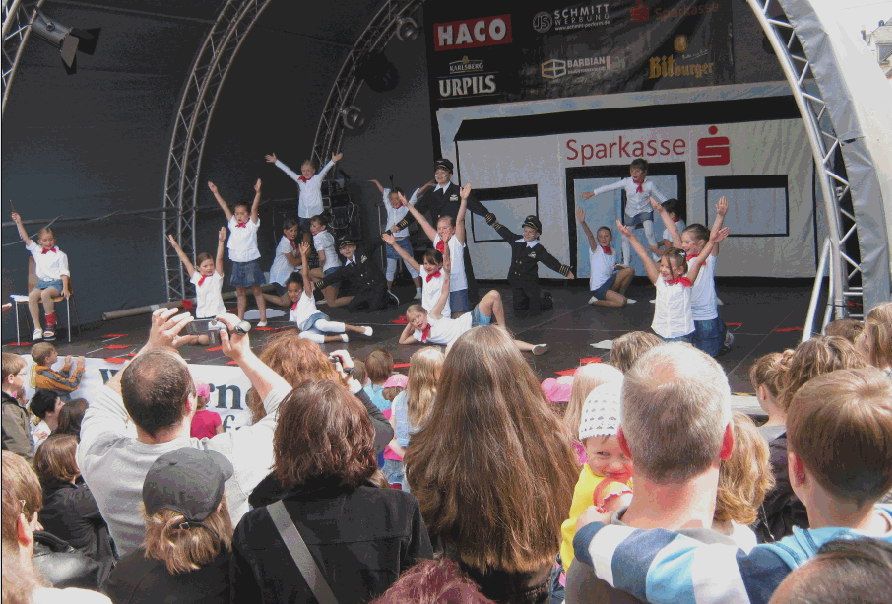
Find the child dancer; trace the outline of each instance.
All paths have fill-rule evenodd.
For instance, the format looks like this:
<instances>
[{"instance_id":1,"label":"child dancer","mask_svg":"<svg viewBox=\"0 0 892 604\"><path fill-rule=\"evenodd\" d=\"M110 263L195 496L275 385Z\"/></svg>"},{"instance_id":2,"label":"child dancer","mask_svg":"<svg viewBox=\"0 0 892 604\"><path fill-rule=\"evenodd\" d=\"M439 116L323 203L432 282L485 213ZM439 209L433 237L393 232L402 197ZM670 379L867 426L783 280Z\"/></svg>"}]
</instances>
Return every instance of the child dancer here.
<instances>
[{"instance_id":1,"label":"child dancer","mask_svg":"<svg viewBox=\"0 0 892 604\"><path fill-rule=\"evenodd\" d=\"M622 267L615 262L615 251L611 248L612 234L609 228L605 226L600 227L597 232L597 241L585 221L585 210L580 206L577 210L577 218L587 236L589 242L590 282L590 289L592 297L587 304L620 308L628 304L633 304L637 301L625 297L624 294L634 275L634 269L628 266Z\"/></svg>"},{"instance_id":2,"label":"child dancer","mask_svg":"<svg viewBox=\"0 0 892 604\"><path fill-rule=\"evenodd\" d=\"M383 196L383 204L387 214L385 233L390 234L396 225L404 219L409 210L407 206L403 206L399 196L403 191L399 188L389 189L382 186L379 181L373 179L368 182L374 182ZM386 271L387 287L390 292L395 275L397 262L401 255L398 253L397 246L413 257L413 250L408 229L401 229L391 235L395 242L389 242L386 251L387 262ZM421 281L417 269L417 262L414 266L406 264L416 286L416 300L420 300L422 295ZM431 181L415 191L409 201L409 205L414 206L417 202L418 196L435 183Z\"/></svg>"},{"instance_id":3,"label":"child dancer","mask_svg":"<svg viewBox=\"0 0 892 604\"><path fill-rule=\"evenodd\" d=\"M349 342L347 331L361 333L367 336L371 336L374 330L369 326L357 326L340 322L334 322L326 315L317 310L315 300L313 296L313 286L308 274L307 257L310 247L308 242L303 242L299 245L302 267L299 282L295 272L289 280L287 288L288 295L292 302L290 317L300 331L300 337L318 343L338 341Z\"/></svg>"},{"instance_id":4,"label":"child dancer","mask_svg":"<svg viewBox=\"0 0 892 604\"><path fill-rule=\"evenodd\" d=\"M223 226L219 233L216 260L209 254L205 252L199 254L196 258L197 270L171 234L168 238L170 243L178 255L190 277L190 282L194 284L196 289L196 318L214 318L218 315L227 312L222 297L222 291L224 271L224 254L227 228ZM207 336L180 336L202 344L207 344Z\"/></svg>"},{"instance_id":5,"label":"child dancer","mask_svg":"<svg viewBox=\"0 0 892 604\"><path fill-rule=\"evenodd\" d=\"M518 236L496 221L491 225L503 240L511 245L512 256L508 280L513 292L513 309L518 310L534 309L545 310L552 308L553 302L549 291L541 296L538 278L538 263L542 262L545 266L569 279L576 278L568 266L562 264L550 254L538 240L542 232L541 222L534 214L526 217L522 226L524 235ZM470 184L466 187L470 189Z\"/></svg>"},{"instance_id":6,"label":"child dancer","mask_svg":"<svg viewBox=\"0 0 892 604\"><path fill-rule=\"evenodd\" d=\"M657 299L652 329L666 341L681 340L690 342L694 329L690 300L692 283L697 279L701 266L712 251L713 246L728 236L729 229L714 229L707 243L698 256L692 258L689 265L686 259L684 250L671 248L664 253L658 266L653 262L647 249L636 239L631 236L631 229L617 221L618 228L624 236L630 238L632 245L641 258L651 282L655 284L657 289Z\"/></svg>"},{"instance_id":7,"label":"child dancer","mask_svg":"<svg viewBox=\"0 0 892 604\"><path fill-rule=\"evenodd\" d=\"M630 177L598 188L593 191L580 194L583 199L587 199L605 192L622 188L626 194L626 201L623 222L633 230L643 226L647 240L651 246L657 246L653 231L653 215L648 206L648 200L651 195L657 198L662 202L667 199L655 186L652 181L647 181L648 162L640 157L631 162L630 169ZM621 243L622 251L622 266L629 266L631 258L630 245L630 236L624 235Z\"/></svg>"},{"instance_id":8,"label":"child dancer","mask_svg":"<svg viewBox=\"0 0 892 604\"><path fill-rule=\"evenodd\" d=\"M445 251L448 247L451 258L450 285L450 297L447 308L451 311L452 319L470 310L470 301L467 275L465 271L466 238L465 227L465 216L468 202L471 191L471 186L470 182L459 190L461 199L456 219L449 215L441 215L437 221L437 230L433 229L416 207L410 204L402 193L398 194L400 200L403 206L407 208L433 244L436 250L445 255ZM449 317L450 313L444 311L443 316Z\"/></svg>"},{"instance_id":9,"label":"child dancer","mask_svg":"<svg viewBox=\"0 0 892 604\"><path fill-rule=\"evenodd\" d=\"M420 300L423 308L427 311L431 311L439 299L444 277L443 262L443 256L439 250L431 248L425 251L423 259L423 266L419 265L410 252L397 243L394 236L385 232L382 236L383 240L402 257L411 270L423 277ZM444 316L451 316L451 309L448 299L441 313Z\"/></svg>"},{"instance_id":10,"label":"child dancer","mask_svg":"<svg viewBox=\"0 0 892 604\"><path fill-rule=\"evenodd\" d=\"M445 357L439 350L433 347L425 347L411 355L408 382L405 390L397 396L393 403L390 421L396 435L389 446L398 459L389 458L385 453L384 472L391 484L398 483L402 485L402 490L409 492L409 486L405 478L405 467L402 459L414 433L425 423L436 398L437 388Z\"/></svg>"},{"instance_id":11,"label":"child dancer","mask_svg":"<svg viewBox=\"0 0 892 604\"><path fill-rule=\"evenodd\" d=\"M310 221L311 217L322 214L324 209L322 204L321 187L322 181L330 169L343 158L343 153L332 154L332 158L318 175L316 171L316 167L311 160L306 160L302 163L300 176L291 171L287 166L277 159L275 154L265 156L266 161L274 164L296 182L299 190L298 213L300 230L303 234L303 240L309 242L310 238Z\"/></svg>"},{"instance_id":12,"label":"child dancer","mask_svg":"<svg viewBox=\"0 0 892 604\"><path fill-rule=\"evenodd\" d=\"M315 282L315 288L321 290L338 283L342 280L350 280L357 291L354 295L328 300L330 307L337 307L346 306L352 312L365 308L372 311L381 310L387 306L387 294L385 278L380 269L372 257L374 251L381 242L365 247L359 247L357 242L347 237L340 242L339 251L346 259L345 265L328 272L325 277Z\"/></svg>"},{"instance_id":13,"label":"child dancer","mask_svg":"<svg viewBox=\"0 0 892 604\"><path fill-rule=\"evenodd\" d=\"M264 294L266 300L280 306L290 306L286 292L286 284L291 274L300 263L295 240L299 232L299 221L295 218L287 218L283 225L283 236L276 249L274 262L271 266L269 280L276 288L276 295Z\"/></svg>"},{"instance_id":14,"label":"child dancer","mask_svg":"<svg viewBox=\"0 0 892 604\"><path fill-rule=\"evenodd\" d=\"M328 220L323 214L313 216L310 220L310 231L313 241L313 245L317 253L319 266L310 270L310 277L317 280L322 279L342 266L338 256L334 237L327 228ZM318 304L330 304L336 300L341 282L335 282L322 290L324 299L319 301Z\"/></svg>"},{"instance_id":15,"label":"child dancer","mask_svg":"<svg viewBox=\"0 0 892 604\"><path fill-rule=\"evenodd\" d=\"M680 204L677 199L671 198L661 204L666 213L675 226L679 233L685 230L686 226L684 222L680 217L679 210ZM664 224L664 230L661 237L656 246L650 246L651 251L658 255L662 255L663 252L670 247L674 247L672 236L667 224Z\"/></svg>"},{"instance_id":16,"label":"child dancer","mask_svg":"<svg viewBox=\"0 0 892 604\"><path fill-rule=\"evenodd\" d=\"M716 244L701 266L696 280L692 279L693 285L690 296L692 317L694 322L694 331L691 343L697 348L714 357L718 356L723 345L730 346L733 342L733 334L727 329L718 312L714 277L719 245ZM651 198L651 205L656 211L660 212L676 246L684 250L688 262L700 254L707 242L709 234L704 226L697 224L686 227L680 236L667 210ZM713 227L713 232L720 230L729 208L728 200L723 196L716 206L717 215Z\"/></svg>"},{"instance_id":17,"label":"child dancer","mask_svg":"<svg viewBox=\"0 0 892 604\"><path fill-rule=\"evenodd\" d=\"M29 238L19 214L13 211L11 216L17 227L23 241L35 260L35 271L39 282L29 295L29 309L32 317L34 328L32 336L33 340L43 339L49 341L55 339L55 327L56 321L53 298L61 296L67 299L71 296L70 281L70 274L67 255L57 247L53 231L48 226L38 230L36 243ZM45 330L40 330L39 305L42 301L45 317Z\"/></svg>"},{"instance_id":18,"label":"child dancer","mask_svg":"<svg viewBox=\"0 0 892 604\"><path fill-rule=\"evenodd\" d=\"M230 277L230 285L236 286L238 306L237 312L239 319L243 319L247 304L246 288L251 287L260 313L260 320L256 326L262 327L267 325L266 310L266 303L261 289L264 279L259 263L260 254L257 244L257 231L259 227L258 207L261 196L261 182L259 178L254 186L255 196L251 206L241 203L235 205L232 212L214 183L208 182L210 188L226 216L231 234L227 244L229 251L229 258L233 263L232 273Z\"/></svg>"}]
</instances>

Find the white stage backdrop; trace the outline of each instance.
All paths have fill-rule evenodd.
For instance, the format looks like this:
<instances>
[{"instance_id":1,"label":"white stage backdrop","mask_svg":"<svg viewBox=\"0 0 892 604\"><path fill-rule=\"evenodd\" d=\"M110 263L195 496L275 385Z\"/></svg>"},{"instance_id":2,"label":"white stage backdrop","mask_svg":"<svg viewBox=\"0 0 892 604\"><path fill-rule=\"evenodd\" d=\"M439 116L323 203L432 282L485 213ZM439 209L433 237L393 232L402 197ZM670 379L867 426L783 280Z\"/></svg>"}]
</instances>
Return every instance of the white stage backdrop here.
<instances>
[{"instance_id":1,"label":"white stage backdrop","mask_svg":"<svg viewBox=\"0 0 892 604\"><path fill-rule=\"evenodd\" d=\"M728 196L732 207L725 224L731 228L731 237L722 244L717 276L814 277L816 267L814 170L805 129L792 102L779 91L772 91L773 99L756 101L744 93L728 104L713 90L707 99L678 99L664 107L603 107L598 110L518 115L515 111L498 118L492 112L477 119L460 111L438 110L441 129L448 129L454 140L443 152L456 162L456 181L471 182L480 199L500 222L520 234L523 216L537 213L543 224L542 244L562 262L572 264L577 277L589 277L588 243L574 216L579 203L586 210L588 223L593 231L604 224L612 227L615 247L619 248L619 235L614 221L622 216L622 194L616 190L582 201L579 194L627 176L630 162L638 156L651 162L649 177L666 196L680 199L687 224L700 223L710 227L715 217L715 204L722 195ZM506 279L511 252L480 217L473 217L467 239L478 279ZM656 214L654 228L659 240L664 228ZM540 277L560 277L540 265ZM633 252L636 274L643 274L643 266ZM671 117L661 121L661 110ZM643 228L635 234L644 241Z\"/></svg>"},{"instance_id":2,"label":"white stage backdrop","mask_svg":"<svg viewBox=\"0 0 892 604\"><path fill-rule=\"evenodd\" d=\"M219 413L226 429L235 429L249 424L250 413L246 405L246 395L251 386L250 382L238 367L195 365L189 364L189 369L195 381L209 383L212 395L206 409ZM92 402L96 392L109 378L122 369L125 365L108 362L102 359L86 359L85 373L79 388L71 394L71 398L82 398ZM26 384L26 393L29 401L33 393L33 388ZM21 355L27 360L29 371L33 363L30 355ZM53 369L59 371L64 363L60 360Z\"/></svg>"}]
</instances>

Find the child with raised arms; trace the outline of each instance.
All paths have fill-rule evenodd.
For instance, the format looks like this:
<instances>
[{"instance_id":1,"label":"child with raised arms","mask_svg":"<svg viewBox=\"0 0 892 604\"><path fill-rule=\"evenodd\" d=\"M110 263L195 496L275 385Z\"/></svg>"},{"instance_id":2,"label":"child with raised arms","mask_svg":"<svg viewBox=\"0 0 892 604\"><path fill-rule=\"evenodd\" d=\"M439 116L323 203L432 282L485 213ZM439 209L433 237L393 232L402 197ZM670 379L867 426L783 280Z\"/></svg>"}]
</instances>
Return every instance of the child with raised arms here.
<instances>
[{"instance_id":1,"label":"child with raised arms","mask_svg":"<svg viewBox=\"0 0 892 604\"><path fill-rule=\"evenodd\" d=\"M691 310L694 323L694 331L691 342L695 347L714 357L718 356L723 346L730 346L733 342L733 335L727 329L718 312L714 277L719 245L715 244L703 263L691 289ZM684 250L688 262L698 256L708 243L709 233L703 225L693 224L685 228L680 234L667 209L651 199L653 209L660 212L675 246ZM729 201L723 196L716 206L717 213L713 227L713 232L721 228L729 208Z\"/></svg>"},{"instance_id":2,"label":"child with raised arms","mask_svg":"<svg viewBox=\"0 0 892 604\"><path fill-rule=\"evenodd\" d=\"M230 235L227 245L229 252L229 258L233 263L230 285L236 286L237 298L237 315L242 321L247 305L247 288L250 287L255 298L260 315L257 327L267 326L266 304L261 287L265 280L259 264L260 254L257 243L257 233L260 223L258 215L258 208L261 195L261 182L259 178L254 186L255 196L251 207L243 203L236 204L231 212L215 184L209 181L209 187L226 215Z\"/></svg>"},{"instance_id":3,"label":"child with raised arms","mask_svg":"<svg viewBox=\"0 0 892 604\"><path fill-rule=\"evenodd\" d=\"M387 214L385 233L392 234L393 242L388 242L386 253L387 262L386 269L387 289L391 290L396 271L397 261L401 255L397 249L398 247L414 257L408 229L394 229L405 217L408 213L408 206L404 206L398 196L404 192L398 187L391 189L383 187L379 181L375 179L368 180L375 184L383 196L383 205ZM422 285L416 266L406 264L416 286L416 301L422 298ZM434 181L430 181L414 192L408 203L413 206L417 203L418 197L428 188L434 185Z\"/></svg>"},{"instance_id":4,"label":"child with raised arms","mask_svg":"<svg viewBox=\"0 0 892 604\"><path fill-rule=\"evenodd\" d=\"M216 259L206 252L199 253L196 258L196 266L192 264L180 245L176 242L172 235L168 235L168 239L184 266L191 282L195 285L196 293L196 306L195 315L197 319L208 318L214 318L218 315L227 312L222 297L222 291L224 272L224 255L227 230L224 226L219 233ZM207 344L209 340L206 335L179 336L187 343Z\"/></svg>"},{"instance_id":5,"label":"child with raised arms","mask_svg":"<svg viewBox=\"0 0 892 604\"><path fill-rule=\"evenodd\" d=\"M687 226L680 216L680 203L676 198L671 198L661 204L666 213L678 232L683 232ZM664 229L661 237L658 241L656 246L650 246L651 251L659 256L670 247L675 247L673 243L673 238L668 226L668 223L664 223Z\"/></svg>"},{"instance_id":6,"label":"child with raised arms","mask_svg":"<svg viewBox=\"0 0 892 604\"><path fill-rule=\"evenodd\" d=\"M623 222L631 231L643 225L646 238L652 247L657 245L653 230L653 215L647 200L652 196L658 198L661 202L668 200L656 187L653 182L646 179L648 171L648 161L637 157L630 165L630 177L618 181L581 194L582 199L587 199L605 192L622 188L626 194L626 201ZM624 235L621 243L622 251L622 262L623 266L629 266L631 259L630 241L631 235Z\"/></svg>"},{"instance_id":7,"label":"child with raised arms","mask_svg":"<svg viewBox=\"0 0 892 604\"><path fill-rule=\"evenodd\" d=\"M324 210L321 193L321 183L330 169L343 158L343 153L333 154L331 159L318 175L313 160L305 160L301 165L301 175L296 174L282 162L278 160L275 154L265 156L266 161L274 164L296 182L299 190L298 207L299 225L305 242L310 240L310 219L314 216L322 214Z\"/></svg>"},{"instance_id":8,"label":"child with raised arms","mask_svg":"<svg viewBox=\"0 0 892 604\"><path fill-rule=\"evenodd\" d=\"M37 243L29 238L19 213L13 212L11 216L16 225L22 240L35 261L35 272L39 282L29 294L29 309L32 317L34 328L32 336L33 340L43 339L49 341L55 339L55 331L56 319L53 299L62 296L67 299L71 294L68 256L57 247L53 231L48 226L37 230ZM38 306L42 303L44 309L45 321L45 329L40 329L40 311Z\"/></svg>"},{"instance_id":9,"label":"child with raised arms","mask_svg":"<svg viewBox=\"0 0 892 604\"><path fill-rule=\"evenodd\" d=\"M727 237L729 229L714 229L707 244L703 247L699 255L691 259L690 265L686 259L684 250L672 248L663 253L659 266L651 259L649 252L637 239L633 238L629 228L617 221L617 227L624 236L631 238L631 243L642 260L649 278L657 289L657 299L652 327L655 333L667 341L680 340L690 342L694 329L690 300L692 283L696 280L702 265L711 252L714 245Z\"/></svg>"},{"instance_id":10,"label":"child with raised arms","mask_svg":"<svg viewBox=\"0 0 892 604\"><path fill-rule=\"evenodd\" d=\"M628 266L622 267L615 262L615 250L611 247L612 239L612 233L608 227L602 226L597 230L597 240L586 223L585 209L580 206L577 210L577 217L589 241L590 283L590 289L592 296L587 304L620 308L628 304L634 304L635 300L626 298L624 294L634 275L634 269Z\"/></svg>"},{"instance_id":11,"label":"child with raised arms","mask_svg":"<svg viewBox=\"0 0 892 604\"><path fill-rule=\"evenodd\" d=\"M275 258L271 267L269 277L270 282L275 286L276 291L275 295L264 293L264 298L268 301L279 306L290 306L286 292L286 284L295 268L300 264L300 260L295 239L299 232L299 221L292 217L286 219L283 224L283 235L275 251Z\"/></svg>"},{"instance_id":12,"label":"child with raised arms","mask_svg":"<svg viewBox=\"0 0 892 604\"><path fill-rule=\"evenodd\" d=\"M313 292L313 285L308 274L307 257L310 246L308 242L302 242L299 246L302 268L300 274L294 273L289 280L287 287L287 294L292 302L290 320L294 322L300 332L299 337L319 343L338 341L350 342L346 332L349 331L371 336L374 330L369 326L357 326L340 322L331 321L329 316L317 310Z\"/></svg>"},{"instance_id":13,"label":"child with raised arms","mask_svg":"<svg viewBox=\"0 0 892 604\"><path fill-rule=\"evenodd\" d=\"M443 265L443 255L439 250L431 248L425 251L423 259L423 266L419 265L410 252L397 243L394 236L385 232L382 236L383 240L403 258L407 265L419 275L422 283L421 305L425 310L430 311L435 307L439 299L442 288L442 282L445 277ZM448 299L441 312L442 316L452 316Z\"/></svg>"}]
</instances>

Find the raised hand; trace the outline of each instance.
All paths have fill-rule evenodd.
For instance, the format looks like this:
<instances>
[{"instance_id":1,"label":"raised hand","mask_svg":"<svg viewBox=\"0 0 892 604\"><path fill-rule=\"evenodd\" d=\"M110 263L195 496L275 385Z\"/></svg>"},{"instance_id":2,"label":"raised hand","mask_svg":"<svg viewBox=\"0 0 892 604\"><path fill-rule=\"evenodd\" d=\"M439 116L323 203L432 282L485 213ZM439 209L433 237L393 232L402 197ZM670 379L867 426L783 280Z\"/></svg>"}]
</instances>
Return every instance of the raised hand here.
<instances>
[{"instance_id":1,"label":"raised hand","mask_svg":"<svg viewBox=\"0 0 892 604\"><path fill-rule=\"evenodd\" d=\"M306 256L309 252L310 247L310 243L307 241L303 241L298 245L298 250L301 256Z\"/></svg>"},{"instance_id":2,"label":"raised hand","mask_svg":"<svg viewBox=\"0 0 892 604\"><path fill-rule=\"evenodd\" d=\"M235 315L224 313L216 316L217 320L226 324L227 329L220 331L221 341L224 354L237 361L250 351L250 345L248 333L238 334L234 330L239 322L239 318Z\"/></svg>"},{"instance_id":3,"label":"raised hand","mask_svg":"<svg viewBox=\"0 0 892 604\"><path fill-rule=\"evenodd\" d=\"M332 161L337 162L338 162L343 158L344 154L343 153L339 153L335 155L334 153L332 156Z\"/></svg>"},{"instance_id":4,"label":"raised hand","mask_svg":"<svg viewBox=\"0 0 892 604\"><path fill-rule=\"evenodd\" d=\"M730 227L725 227L719 231L711 234L709 242L714 243L718 243L725 239L729 235L730 231Z\"/></svg>"},{"instance_id":5,"label":"raised hand","mask_svg":"<svg viewBox=\"0 0 892 604\"><path fill-rule=\"evenodd\" d=\"M173 235L168 235L168 239L171 245L176 249L180 249L179 245L174 238Z\"/></svg>"},{"instance_id":6,"label":"raised hand","mask_svg":"<svg viewBox=\"0 0 892 604\"><path fill-rule=\"evenodd\" d=\"M663 208L661 204L655 198L651 196L649 199L650 204L654 211L661 212Z\"/></svg>"},{"instance_id":7,"label":"raised hand","mask_svg":"<svg viewBox=\"0 0 892 604\"><path fill-rule=\"evenodd\" d=\"M261 186L262 184L261 179L258 178L257 182L255 183L254 188L255 192L259 193L261 190Z\"/></svg>"},{"instance_id":8,"label":"raised hand","mask_svg":"<svg viewBox=\"0 0 892 604\"><path fill-rule=\"evenodd\" d=\"M72 362L73 359L72 356L68 355L65 358L64 362L64 366L70 366Z\"/></svg>"},{"instance_id":9,"label":"raised hand","mask_svg":"<svg viewBox=\"0 0 892 604\"><path fill-rule=\"evenodd\" d=\"M460 193L462 201L463 200L467 200L471 192L472 188L472 186L470 182L465 185L465 186L461 188L461 193Z\"/></svg>"},{"instance_id":10,"label":"raised hand","mask_svg":"<svg viewBox=\"0 0 892 604\"><path fill-rule=\"evenodd\" d=\"M398 193L398 198L401 202L401 206L409 206L409 203L404 193Z\"/></svg>"},{"instance_id":11,"label":"raised hand","mask_svg":"<svg viewBox=\"0 0 892 604\"><path fill-rule=\"evenodd\" d=\"M277 159L276 155L274 154L270 154L272 155L267 155L265 156L265 160L269 163L276 163Z\"/></svg>"},{"instance_id":12,"label":"raised hand","mask_svg":"<svg viewBox=\"0 0 892 604\"><path fill-rule=\"evenodd\" d=\"M77 357L77 366L81 368L85 366L85 362L86 358L85 356L81 356Z\"/></svg>"},{"instance_id":13,"label":"raised hand","mask_svg":"<svg viewBox=\"0 0 892 604\"><path fill-rule=\"evenodd\" d=\"M219 242L224 243L226 242L227 236L227 227L223 226L225 227L222 227L219 233Z\"/></svg>"},{"instance_id":14,"label":"raised hand","mask_svg":"<svg viewBox=\"0 0 892 604\"><path fill-rule=\"evenodd\" d=\"M618 219L616 222L619 232L624 236L630 238L632 237L632 233L630 229L626 226L622 224Z\"/></svg>"},{"instance_id":15,"label":"raised hand","mask_svg":"<svg viewBox=\"0 0 892 604\"><path fill-rule=\"evenodd\" d=\"M16 212L14 210L11 214L12 221L13 220L16 224L20 224L22 220L20 215Z\"/></svg>"},{"instance_id":16,"label":"raised hand","mask_svg":"<svg viewBox=\"0 0 892 604\"><path fill-rule=\"evenodd\" d=\"M390 234L386 233L382 233L382 240L386 243L392 246L396 245L396 240L394 236Z\"/></svg>"},{"instance_id":17,"label":"raised hand","mask_svg":"<svg viewBox=\"0 0 892 604\"><path fill-rule=\"evenodd\" d=\"M583 199L590 199L593 195L594 197L594 193L593 191L589 191L581 194L580 197Z\"/></svg>"},{"instance_id":18,"label":"raised hand","mask_svg":"<svg viewBox=\"0 0 892 604\"><path fill-rule=\"evenodd\" d=\"M168 346L177 347L183 344L182 339L179 333L193 318L191 314L187 312L176 314L179 309L175 308L160 309L153 312L152 319L152 325L148 341L145 348L152 349L164 346Z\"/></svg>"},{"instance_id":19,"label":"raised hand","mask_svg":"<svg viewBox=\"0 0 892 604\"><path fill-rule=\"evenodd\" d=\"M580 207L578 207L576 211L576 215L577 219L580 223L585 223L586 219L586 216L584 208Z\"/></svg>"},{"instance_id":20,"label":"raised hand","mask_svg":"<svg viewBox=\"0 0 892 604\"><path fill-rule=\"evenodd\" d=\"M725 216L729 209L729 203L726 197L722 196L716 206L717 213L721 216Z\"/></svg>"},{"instance_id":21,"label":"raised hand","mask_svg":"<svg viewBox=\"0 0 892 604\"><path fill-rule=\"evenodd\" d=\"M218 193L218 189L216 185L213 182L209 181L208 180L208 185L211 191L215 193Z\"/></svg>"}]
</instances>

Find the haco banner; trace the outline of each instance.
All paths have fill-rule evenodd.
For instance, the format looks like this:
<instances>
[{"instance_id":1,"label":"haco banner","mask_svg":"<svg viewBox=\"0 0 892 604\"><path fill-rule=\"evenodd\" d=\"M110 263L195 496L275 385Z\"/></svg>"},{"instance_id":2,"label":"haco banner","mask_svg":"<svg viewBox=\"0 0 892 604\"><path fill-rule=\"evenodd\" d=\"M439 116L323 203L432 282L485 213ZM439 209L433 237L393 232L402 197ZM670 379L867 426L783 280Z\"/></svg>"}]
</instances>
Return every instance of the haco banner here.
<instances>
[{"instance_id":1,"label":"haco banner","mask_svg":"<svg viewBox=\"0 0 892 604\"><path fill-rule=\"evenodd\" d=\"M446 1L424 3L430 97L434 108L454 107L634 92L734 84L730 0L621 0L601 3L535 2L530 3Z\"/></svg>"},{"instance_id":2,"label":"haco banner","mask_svg":"<svg viewBox=\"0 0 892 604\"><path fill-rule=\"evenodd\" d=\"M246 403L246 394L252 385L239 368L188 364L188 366L195 382L204 382L210 385L211 394L207 409L219 413L226 429L235 429L249 424L250 413ZM103 359L88 359L85 363L85 372L78 389L71 393L71 398L85 398L88 402L94 399L97 392L114 374L123 369L124 365L109 362ZM29 401L33 393L33 388L26 384L26 396ZM28 363L29 373L33 362L30 355L22 355ZM53 368L60 372L64 361L60 360Z\"/></svg>"}]
</instances>

